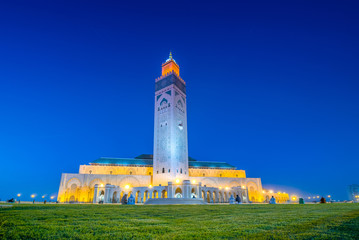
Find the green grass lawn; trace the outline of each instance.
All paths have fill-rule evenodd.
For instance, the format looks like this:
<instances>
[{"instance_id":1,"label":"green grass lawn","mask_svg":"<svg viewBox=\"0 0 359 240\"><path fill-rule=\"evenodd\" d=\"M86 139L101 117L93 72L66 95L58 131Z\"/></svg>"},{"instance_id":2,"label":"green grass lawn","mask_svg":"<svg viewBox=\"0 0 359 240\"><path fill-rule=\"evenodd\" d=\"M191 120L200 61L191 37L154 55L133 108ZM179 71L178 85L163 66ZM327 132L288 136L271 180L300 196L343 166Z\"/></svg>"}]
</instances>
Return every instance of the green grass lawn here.
<instances>
[{"instance_id":1,"label":"green grass lawn","mask_svg":"<svg viewBox=\"0 0 359 240\"><path fill-rule=\"evenodd\" d=\"M228 205L157 206L87 205L83 204L21 205L14 204L13 208L0 208L0 239L63 239L67 238L76 239L154 239L250 239L359 239L359 204L318 204L296 205L266 205L262 204Z\"/></svg>"}]
</instances>

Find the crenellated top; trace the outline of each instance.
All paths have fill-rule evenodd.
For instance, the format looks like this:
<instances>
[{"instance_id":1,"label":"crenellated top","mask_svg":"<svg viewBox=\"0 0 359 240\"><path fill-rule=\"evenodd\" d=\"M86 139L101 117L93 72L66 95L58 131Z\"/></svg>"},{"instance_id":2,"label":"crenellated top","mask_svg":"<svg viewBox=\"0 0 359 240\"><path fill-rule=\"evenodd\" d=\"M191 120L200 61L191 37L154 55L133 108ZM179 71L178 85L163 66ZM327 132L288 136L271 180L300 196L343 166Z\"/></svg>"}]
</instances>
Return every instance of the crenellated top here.
<instances>
[{"instance_id":1,"label":"crenellated top","mask_svg":"<svg viewBox=\"0 0 359 240\"><path fill-rule=\"evenodd\" d=\"M155 79L155 82L157 82L163 79L172 74L176 76L183 84L186 84L184 80L179 76L180 75L175 72L175 71L172 71L168 72L165 74Z\"/></svg>"}]
</instances>

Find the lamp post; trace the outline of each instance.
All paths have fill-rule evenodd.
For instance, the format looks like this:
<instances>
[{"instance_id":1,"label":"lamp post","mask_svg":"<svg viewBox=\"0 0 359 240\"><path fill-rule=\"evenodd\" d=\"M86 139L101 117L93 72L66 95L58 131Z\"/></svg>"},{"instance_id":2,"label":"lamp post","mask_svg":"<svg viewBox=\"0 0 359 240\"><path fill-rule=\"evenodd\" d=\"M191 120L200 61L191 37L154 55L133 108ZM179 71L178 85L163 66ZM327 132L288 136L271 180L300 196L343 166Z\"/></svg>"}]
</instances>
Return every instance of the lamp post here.
<instances>
[{"instance_id":1,"label":"lamp post","mask_svg":"<svg viewBox=\"0 0 359 240\"><path fill-rule=\"evenodd\" d=\"M19 205L20 204L20 200L21 194L19 193L17 194L18 200Z\"/></svg>"}]
</instances>

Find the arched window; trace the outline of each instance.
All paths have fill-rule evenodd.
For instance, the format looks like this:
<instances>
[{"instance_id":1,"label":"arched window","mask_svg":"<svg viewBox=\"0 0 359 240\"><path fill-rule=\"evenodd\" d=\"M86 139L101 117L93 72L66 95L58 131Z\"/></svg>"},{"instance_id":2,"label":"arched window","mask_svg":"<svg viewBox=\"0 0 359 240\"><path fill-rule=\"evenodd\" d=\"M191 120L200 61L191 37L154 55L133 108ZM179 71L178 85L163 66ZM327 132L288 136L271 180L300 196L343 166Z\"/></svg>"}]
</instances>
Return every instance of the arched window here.
<instances>
[{"instance_id":1,"label":"arched window","mask_svg":"<svg viewBox=\"0 0 359 240\"><path fill-rule=\"evenodd\" d=\"M220 177L222 177L222 174L220 174Z\"/></svg>"},{"instance_id":2,"label":"arched window","mask_svg":"<svg viewBox=\"0 0 359 240\"><path fill-rule=\"evenodd\" d=\"M89 174L92 174L92 170L91 171L90 169Z\"/></svg>"},{"instance_id":3,"label":"arched window","mask_svg":"<svg viewBox=\"0 0 359 240\"><path fill-rule=\"evenodd\" d=\"M132 171L130 171L130 175L132 175Z\"/></svg>"},{"instance_id":4,"label":"arched window","mask_svg":"<svg viewBox=\"0 0 359 240\"><path fill-rule=\"evenodd\" d=\"M182 169L181 167L180 172L182 175Z\"/></svg>"},{"instance_id":5,"label":"arched window","mask_svg":"<svg viewBox=\"0 0 359 240\"><path fill-rule=\"evenodd\" d=\"M203 177L205 177L205 173L203 173Z\"/></svg>"},{"instance_id":6,"label":"arched window","mask_svg":"<svg viewBox=\"0 0 359 240\"><path fill-rule=\"evenodd\" d=\"M151 172L149 172L149 175L151 175Z\"/></svg>"},{"instance_id":7,"label":"arched window","mask_svg":"<svg viewBox=\"0 0 359 240\"><path fill-rule=\"evenodd\" d=\"M170 169L168 169L168 172L170 172Z\"/></svg>"},{"instance_id":8,"label":"arched window","mask_svg":"<svg viewBox=\"0 0 359 240\"><path fill-rule=\"evenodd\" d=\"M112 174L112 171L110 171L110 174Z\"/></svg>"},{"instance_id":9,"label":"arched window","mask_svg":"<svg viewBox=\"0 0 359 240\"><path fill-rule=\"evenodd\" d=\"M165 173L165 168L162 168L162 173Z\"/></svg>"},{"instance_id":10,"label":"arched window","mask_svg":"<svg viewBox=\"0 0 359 240\"><path fill-rule=\"evenodd\" d=\"M159 174L159 171L157 171L157 174Z\"/></svg>"}]
</instances>

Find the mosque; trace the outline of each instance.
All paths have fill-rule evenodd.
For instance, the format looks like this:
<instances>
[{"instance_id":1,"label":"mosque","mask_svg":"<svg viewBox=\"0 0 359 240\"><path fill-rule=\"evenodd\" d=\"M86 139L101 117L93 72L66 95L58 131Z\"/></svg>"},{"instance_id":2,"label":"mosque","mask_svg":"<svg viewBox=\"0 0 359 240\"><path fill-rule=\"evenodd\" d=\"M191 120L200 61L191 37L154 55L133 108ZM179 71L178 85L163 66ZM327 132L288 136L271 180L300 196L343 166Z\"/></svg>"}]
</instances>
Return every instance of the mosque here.
<instances>
[{"instance_id":1,"label":"mosque","mask_svg":"<svg viewBox=\"0 0 359 240\"><path fill-rule=\"evenodd\" d=\"M143 154L133 158L100 158L91 162L87 165L80 165L78 173L62 173L58 196L58 202L96 203L100 202L109 203L119 203L124 195L135 197L136 204L142 203L147 204L162 204L181 203L188 204L221 203L229 202L230 196L239 197L241 202L247 203L254 202L268 202L272 195L277 199L277 203L286 202L289 198L288 194L269 192L262 188L261 178L247 178L245 170L238 170L233 165L223 162L198 161L188 156L187 130L186 83L180 76L180 70L179 66L170 54L169 58L162 65L162 75L155 80L155 93L154 150L153 155Z\"/></svg>"}]
</instances>

